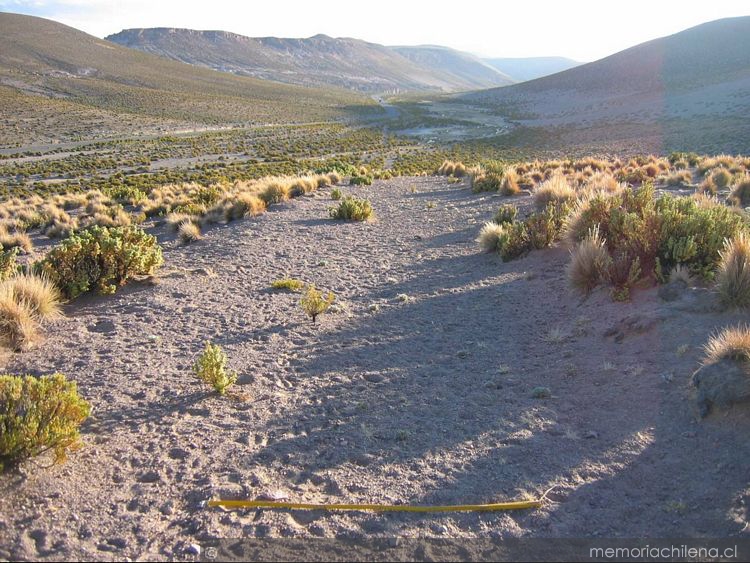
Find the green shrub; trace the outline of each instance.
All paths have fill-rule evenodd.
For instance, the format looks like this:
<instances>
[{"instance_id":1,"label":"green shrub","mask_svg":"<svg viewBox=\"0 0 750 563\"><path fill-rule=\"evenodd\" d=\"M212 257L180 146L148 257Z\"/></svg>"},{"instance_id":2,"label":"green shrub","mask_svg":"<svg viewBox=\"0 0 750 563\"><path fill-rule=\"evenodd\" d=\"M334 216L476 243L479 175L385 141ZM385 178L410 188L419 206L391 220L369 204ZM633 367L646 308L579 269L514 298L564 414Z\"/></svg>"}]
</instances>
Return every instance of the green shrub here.
<instances>
[{"instance_id":1,"label":"green shrub","mask_svg":"<svg viewBox=\"0 0 750 563\"><path fill-rule=\"evenodd\" d=\"M566 235L571 246L582 240L591 229L598 228L612 259L610 281L618 289L634 285L634 277L650 277L660 281L677 265L683 265L692 274L709 281L713 277L725 239L730 239L747 229L747 223L742 215L723 205L711 201L665 195L657 199L652 185L648 184L637 190L629 188L615 194L597 194L579 205L567 220Z\"/></svg>"},{"instance_id":2,"label":"green shrub","mask_svg":"<svg viewBox=\"0 0 750 563\"><path fill-rule=\"evenodd\" d=\"M55 462L64 461L67 451L79 447L79 425L90 415L90 406L86 401L79 397L75 383L67 381L64 375L58 374L38 377L30 376L0 375L0 470L19 463L25 460L48 451L54 451Z\"/></svg>"},{"instance_id":3,"label":"green shrub","mask_svg":"<svg viewBox=\"0 0 750 563\"><path fill-rule=\"evenodd\" d=\"M500 190L503 184L503 175L489 172L485 172L473 178L472 183L472 191L476 193L485 192L496 192Z\"/></svg>"},{"instance_id":4,"label":"green shrub","mask_svg":"<svg viewBox=\"0 0 750 563\"><path fill-rule=\"evenodd\" d=\"M71 299L96 288L101 294L111 294L135 275L151 275L163 262L162 251L154 236L148 234L138 227L116 227L110 228L97 226L72 235L50 251L42 261L36 264L37 269L59 287L65 296Z\"/></svg>"},{"instance_id":5,"label":"green shrub","mask_svg":"<svg viewBox=\"0 0 750 563\"><path fill-rule=\"evenodd\" d=\"M226 370L227 356L219 346L206 342L205 350L197 360L193 367L193 371L200 380L212 386L220 395L224 395L227 389L237 381L237 373Z\"/></svg>"},{"instance_id":6,"label":"green shrub","mask_svg":"<svg viewBox=\"0 0 750 563\"><path fill-rule=\"evenodd\" d=\"M325 313L334 301L336 296L330 291L324 298L322 292L316 289L314 284L309 285L305 294L300 301L300 305L305 313L310 317L313 323L315 323L317 318L320 314Z\"/></svg>"},{"instance_id":7,"label":"green shrub","mask_svg":"<svg viewBox=\"0 0 750 563\"><path fill-rule=\"evenodd\" d=\"M331 199L335 201L341 200L342 196L342 191L338 188L334 188L331 192Z\"/></svg>"},{"instance_id":8,"label":"green shrub","mask_svg":"<svg viewBox=\"0 0 750 563\"><path fill-rule=\"evenodd\" d=\"M729 200L733 205L744 207L750 206L750 176L746 175L738 179L732 190Z\"/></svg>"},{"instance_id":9,"label":"green shrub","mask_svg":"<svg viewBox=\"0 0 750 563\"><path fill-rule=\"evenodd\" d=\"M331 218L339 220L354 221L367 221L373 217L373 210L371 204L368 200L359 199L351 197L345 197L337 207L333 207L328 210Z\"/></svg>"},{"instance_id":10,"label":"green shrub","mask_svg":"<svg viewBox=\"0 0 750 563\"><path fill-rule=\"evenodd\" d=\"M504 223L502 232L497 235L497 248L504 261L512 260L522 256L535 249L541 249L549 247L560 238L565 218L568 212L568 207L564 205L559 206L551 203L542 211L531 214L524 222Z\"/></svg>"},{"instance_id":11,"label":"green shrub","mask_svg":"<svg viewBox=\"0 0 750 563\"><path fill-rule=\"evenodd\" d=\"M499 225L501 225L514 222L518 213L517 207L507 204L503 204L505 205L501 205L494 217L493 222Z\"/></svg>"},{"instance_id":12,"label":"green shrub","mask_svg":"<svg viewBox=\"0 0 750 563\"><path fill-rule=\"evenodd\" d=\"M349 184L355 186L363 185L367 185L367 186L371 185L373 181L373 177L369 175L357 175L351 177Z\"/></svg>"},{"instance_id":13,"label":"green shrub","mask_svg":"<svg viewBox=\"0 0 750 563\"><path fill-rule=\"evenodd\" d=\"M0 281L3 281L15 275L19 270L19 266L17 262L17 256L19 252L18 246L6 250L0 245Z\"/></svg>"},{"instance_id":14,"label":"green shrub","mask_svg":"<svg viewBox=\"0 0 750 563\"><path fill-rule=\"evenodd\" d=\"M272 282L271 287L278 290L284 290L296 292L301 290L305 285L303 281L297 279L291 278L284 278Z\"/></svg>"}]
</instances>

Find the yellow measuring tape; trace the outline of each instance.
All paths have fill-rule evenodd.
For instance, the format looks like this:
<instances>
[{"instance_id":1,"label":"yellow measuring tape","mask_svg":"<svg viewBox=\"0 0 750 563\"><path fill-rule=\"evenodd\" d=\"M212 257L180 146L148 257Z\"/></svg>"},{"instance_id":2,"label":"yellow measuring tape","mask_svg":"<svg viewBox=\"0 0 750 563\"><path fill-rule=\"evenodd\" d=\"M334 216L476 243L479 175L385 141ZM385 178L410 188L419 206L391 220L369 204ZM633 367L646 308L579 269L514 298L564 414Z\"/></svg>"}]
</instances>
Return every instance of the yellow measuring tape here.
<instances>
[{"instance_id":1,"label":"yellow measuring tape","mask_svg":"<svg viewBox=\"0 0 750 563\"><path fill-rule=\"evenodd\" d=\"M239 508L260 508L283 509L312 510L345 511L405 512L455 512L478 511L498 511L537 508L541 507L546 494L538 500L518 501L488 504L477 504L433 506L396 505L374 504L324 504L302 503L254 500L212 500L208 502L208 507Z\"/></svg>"}]
</instances>

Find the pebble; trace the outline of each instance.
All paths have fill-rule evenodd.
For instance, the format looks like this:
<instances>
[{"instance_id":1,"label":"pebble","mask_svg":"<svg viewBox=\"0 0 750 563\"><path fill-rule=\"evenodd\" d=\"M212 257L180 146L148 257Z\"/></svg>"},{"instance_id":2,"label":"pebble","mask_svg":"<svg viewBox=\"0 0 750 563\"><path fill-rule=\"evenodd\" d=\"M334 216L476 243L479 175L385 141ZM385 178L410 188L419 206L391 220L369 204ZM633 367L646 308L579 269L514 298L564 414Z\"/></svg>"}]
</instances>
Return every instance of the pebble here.
<instances>
[{"instance_id":1,"label":"pebble","mask_svg":"<svg viewBox=\"0 0 750 563\"><path fill-rule=\"evenodd\" d=\"M148 471L142 474L138 477L138 481L142 483L153 483L157 482L161 480L161 475L157 471Z\"/></svg>"}]
</instances>

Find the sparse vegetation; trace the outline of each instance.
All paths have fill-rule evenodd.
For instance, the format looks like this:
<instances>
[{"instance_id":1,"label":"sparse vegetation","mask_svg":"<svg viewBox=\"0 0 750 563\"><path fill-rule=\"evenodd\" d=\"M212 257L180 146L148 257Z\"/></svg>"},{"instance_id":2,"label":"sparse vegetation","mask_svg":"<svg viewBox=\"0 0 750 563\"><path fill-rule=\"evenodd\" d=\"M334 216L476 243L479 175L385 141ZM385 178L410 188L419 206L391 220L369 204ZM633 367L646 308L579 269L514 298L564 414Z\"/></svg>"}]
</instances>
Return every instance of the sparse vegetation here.
<instances>
[{"instance_id":1,"label":"sparse vegetation","mask_svg":"<svg viewBox=\"0 0 750 563\"><path fill-rule=\"evenodd\" d=\"M202 381L210 385L219 395L224 395L229 387L231 387L236 381L238 376L235 372L227 370L227 357L220 346L207 342L204 351L194 364L193 369L196 376Z\"/></svg>"},{"instance_id":2,"label":"sparse vegetation","mask_svg":"<svg viewBox=\"0 0 750 563\"><path fill-rule=\"evenodd\" d=\"M300 305L304 312L309 316L314 324L318 316L326 312L335 300L335 295L331 291L324 297L321 291L317 290L314 284L308 286L304 296L300 299Z\"/></svg>"},{"instance_id":3,"label":"sparse vegetation","mask_svg":"<svg viewBox=\"0 0 750 563\"><path fill-rule=\"evenodd\" d=\"M301 291L305 285L305 283L299 279L289 278L282 278L284 279L275 280L271 285L272 288L278 290L284 290L288 291L297 292Z\"/></svg>"},{"instance_id":4,"label":"sparse vegetation","mask_svg":"<svg viewBox=\"0 0 750 563\"><path fill-rule=\"evenodd\" d=\"M37 265L37 269L60 288L66 297L72 299L83 293L95 289L104 294L114 293L118 287L123 285L132 277L138 275L151 275L163 262L162 251L155 238L137 227L119 227L111 228L95 226L78 234L72 235L48 253L46 257Z\"/></svg>"},{"instance_id":5,"label":"sparse vegetation","mask_svg":"<svg viewBox=\"0 0 750 563\"><path fill-rule=\"evenodd\" d=\"M79 396L75 383L66 379L62 373L37 377L32 376L0 375L0 459L0 471L48 451L53 451L55 463L65 461L67 452L79 447L79 426L90 415L90 405Z\"/></svg>"},{"instance_id":6,"label":"sparse vegetation","mask_svg":"<svg viewBox=\"0 0 750 563\"><path fill-rule=\"evenodd\" d=\"M374 215L371 203L367 200L350 197L345 197L337 207L330 207L329 214L332 219L350 221L368 221L372 219Z\"/></svg>"}]
</instances>

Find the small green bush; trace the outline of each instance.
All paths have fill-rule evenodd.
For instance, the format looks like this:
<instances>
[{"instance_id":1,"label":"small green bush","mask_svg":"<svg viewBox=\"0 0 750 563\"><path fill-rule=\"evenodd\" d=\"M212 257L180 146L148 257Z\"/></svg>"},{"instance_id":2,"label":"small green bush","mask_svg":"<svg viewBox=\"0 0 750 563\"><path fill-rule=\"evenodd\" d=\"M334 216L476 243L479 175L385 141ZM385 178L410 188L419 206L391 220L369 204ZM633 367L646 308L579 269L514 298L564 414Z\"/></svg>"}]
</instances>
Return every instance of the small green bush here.
<instances>
[{"instance_id":1,"label":"small green bush","mask_svg":"<svg viewBox=\"0 0 750 563\"><path fill-rule=\"evenodd\" d=\"M305 285L303 281L297 279L291 278L284 278L272 282L271 287L277 290L284 290L296 292L300 291Z\"/></svg>"},{"instance_id":2,"label":"small green bush","mask_svg":"<svg viewBox=\"0 0 750 563\"><path fill-rule=\"evenodd\" d=\"M517 207L507 204L503 204L505 205L501 205L494 217L493 222L499 225L508 224L514 222L518 213Z\"/></svg>"},{"instance_id":3,"label":"small green bush","mask_svg":"<svg viewBox=\"0 0 750 563\"><path fill-rule=\"evenodd\" d=\"M95 288L102 294L112 294L129 279L136 275L151 275L163 262L162 251L154 236L148 234L138 227L115 227L111 228L95 226L89 229L72 235L50 251L42 261L36 264L36 269L58 286L66 297L71 299Z\"/></svg>"},{"instance_id":4,"label":"small green bush","mask_svg":"<svg viewBox=\"0 0 750 563\"><path fill-rule=\"evenodd\" d=\"M370 186L373 182L373 177L369 175L357 175L351 177L349 184L354 186L365 185Z\"/></svg>"},{"instance_id":5,"label":"small green bush","mask_svg":"<svg viewBox=\"0 0 750 563\"><path fill-rule=\"evenodd\" d=\"M366 221L372 218L373 214L373 210L371 204L368 200L359 199L351 197L345 197L337 207L333 207L328 210L331 218L339 220L354 221Z\"/></svg>"},{"instance_id":6,"label":"small green bush","mask_svg":"<svg viewBox=\"0 0 750 563\"><path fill-rule=\"evenodd\" d=\"M18 246L6 250L0 244L0 281L3 281L13 276L20 270L17 262L17 256L19 252Z\"/></svg>"},{"instance_id":7,"label":"small green bush","mask_svg":"<svg viewBox=\"0 0 750 563\"><path fill-rule=\"evenodd\" d=\"M64 461L67 451L80 446L78 427L90 415L90 405L78 395L76 384L66 380L64 375L57 373L52 375L37 377L32 376L0 375L0 470L19 463L48 451L54 451L55 463Z\"/></svg>"},{"instance_id":8,"label":"small green bush","mask_svg":"<svg viewBox=\"0 0 750 563\"><path fill-rule=\"evenodd\" d=\"M335 201L341 200L343 196L342 191L338 188L334 188L331 192L331 199Z\"/></svg>"},{"instance_id":9,"label":"small green bush","mask_svg":"<svg viewBox=\"0 0 750 563\"><path fill-rule=\"evenodd\" d=\"M300 301L300 305L305 313L310 317L313 323L315 323L317 318L320 314L325 313L335 300L335 295L330 291L324 298L322 292L316 289L314 284L309 285L305 294Z\"/></svg>"},{"instance_id":10,"label":"small green bush","mask_svg":"<svg viewBox=\"0 0 750 563\"><path fill-rule=\"evenodd\" d=\"M227 389L237 381L237 373L226 370L227 356L219 346L206 341L206 346L204 351L193 366L193 371L200 380L212 386L220 395L224 395Z\"/></svg>"}]
</instances>

